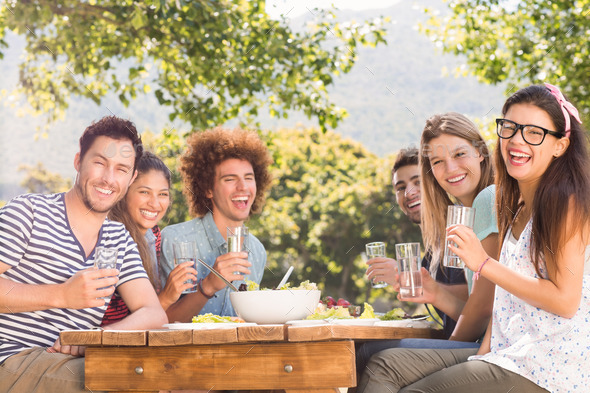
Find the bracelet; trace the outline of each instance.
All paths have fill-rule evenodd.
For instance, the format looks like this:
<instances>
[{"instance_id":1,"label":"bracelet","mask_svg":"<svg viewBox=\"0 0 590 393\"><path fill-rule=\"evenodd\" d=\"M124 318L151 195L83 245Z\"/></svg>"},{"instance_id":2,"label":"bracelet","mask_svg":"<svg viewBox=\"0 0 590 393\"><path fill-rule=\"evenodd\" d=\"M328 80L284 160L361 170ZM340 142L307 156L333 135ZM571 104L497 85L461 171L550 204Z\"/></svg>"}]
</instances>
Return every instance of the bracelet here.
<instances>
[{"instance_id":1,"label":"bracelet","mask_svg":"<svg viewBox=\"0 0 590 393\"><path fill-rule=\"evenodd\" d=\"M197 284L197 291L201 293L205 298L210 299L211 299L216 296L215 292L213 295L209 295L204 292L201 285L202 280L199 280Z\"/></svg>"},{"instance_id":2,"label":"bracelet","mask_svg":"<svg viewBox=\"0 0 590 393\"><path fill-rule=\"evenodd\" d=\"M483 267L491 258L488 256L483 262L480 266L478 270L475 273L473 277L474 280L478 280Z\"/></svg>"}]
</instances>

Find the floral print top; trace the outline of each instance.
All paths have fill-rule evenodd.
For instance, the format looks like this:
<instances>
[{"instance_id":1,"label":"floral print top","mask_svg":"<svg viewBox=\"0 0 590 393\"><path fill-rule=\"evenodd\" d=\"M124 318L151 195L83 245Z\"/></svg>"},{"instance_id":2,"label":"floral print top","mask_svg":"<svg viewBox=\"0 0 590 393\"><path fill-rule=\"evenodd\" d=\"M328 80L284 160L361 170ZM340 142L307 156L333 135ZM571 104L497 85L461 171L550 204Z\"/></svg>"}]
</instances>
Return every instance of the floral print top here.
<instances>
[{"instance_id":1,"label":"floral print top","mask_svg":"<svg viewBox=\"0 0 590 393\"><path fill-rule=\"evenodd\" d=\"M497 365L525 377L543 388L553 392L576 392L587 391L590 385L590 263L588 258L590 247L587 246L585 262L582 295L579 308L574 317L570 319L561 317L533 306L520 299L497 285L495 294L491 342L491 351L483 356L473 356L468 360L483 360ZM532 227L530 220L517 241L509 230L503 245L500 261L515 271L528 276L538 277L530 257L530 250ZM547 275L544 262L541 269L541 276L546 279Z\"/></svg>"}]
</instances>

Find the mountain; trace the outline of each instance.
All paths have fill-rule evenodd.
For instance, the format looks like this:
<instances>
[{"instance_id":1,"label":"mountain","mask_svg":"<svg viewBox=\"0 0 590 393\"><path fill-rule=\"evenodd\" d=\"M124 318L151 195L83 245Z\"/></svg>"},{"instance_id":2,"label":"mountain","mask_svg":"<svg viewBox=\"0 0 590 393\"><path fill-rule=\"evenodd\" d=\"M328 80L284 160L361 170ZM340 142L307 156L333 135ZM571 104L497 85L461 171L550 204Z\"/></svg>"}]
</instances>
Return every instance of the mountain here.
<instances>
[{"instance_id":1,"label":"mountain","mask_svg":"<svg viewBox=\"0 0 590 393\"><path fill-rule=\"evenodd\" d=\"M456 111L473 118L496 116L504 100L503 87L479 84L474 77L455 78L444 74L443 70L454 70L464 59L449 55L443 55L428 38L417 31L417 23L426 21L421 7L437 8L444 12L445 6L440 0L429 0L419 2L401 1L388 9L359 11L342 10L337 13L339 19L360 21L378 16L389 16L392 22L388 25L387 46L381 45L376 48L361 48L358 52L358 61L350 73L338 77L334 86L330 88L330 95L335 104L348 110L349 116L337 127L336 132L360 142L376 154L384 156L410 144L417 145L425 120L434 113ZM0 99L4 105L0 105L0 137L4 142L4 149L0 149L0 200L6 200L20 192L17 186L24 174L17 170L20 164L34 165L41 160L49 170L73 178L73 160L80 134L89 123L105 115L113 114L133 120L139 129L157 132L171 127L168 117L169 109L160 107L152 95L138 97L127 109L113 96L107 97L99 107L87 99L73 98L64 120L49 126L46 138L38 137L43 124L41 118L19 117L17 109L6 105L14 104L5 92L13 88L18 77L18 63L23 54L24 40L9 33L7 37L9 47L0 63ZM292 113L289 119L275 119L263 114L258 118L263 128L272 129L316 124L298 113ZM310 18L303 16L290 20L294 29L299 29ZM175 122L177 128L188 129L186 125Z\"/></svg>"}]
</instances>

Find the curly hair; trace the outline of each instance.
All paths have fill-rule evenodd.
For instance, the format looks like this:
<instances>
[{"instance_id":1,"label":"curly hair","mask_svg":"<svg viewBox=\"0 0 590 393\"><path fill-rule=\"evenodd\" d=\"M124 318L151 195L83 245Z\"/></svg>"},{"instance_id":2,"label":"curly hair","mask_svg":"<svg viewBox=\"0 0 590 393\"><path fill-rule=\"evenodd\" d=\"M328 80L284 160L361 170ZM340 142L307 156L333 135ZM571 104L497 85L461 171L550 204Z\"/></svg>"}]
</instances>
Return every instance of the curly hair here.
<instances>
[{"instance_id":1,"label":"curly hair","mask_svg":"<svg viewBox=\"0 0 590 393\"><path fill-rule=\"evenodd\" d=\"M270 185L272 178L268 168L272 161L266 145L255 131L249 131L238 128L231 130L219 127L202 132L196 133L187 138L188 150L180 159L181 163L179 169L182 175L185 186L183 191L190 204L190 211L193 216L203 217L208 211L212 211L213 205L211 199L207 197L208 191L212 190L214 185L217 165L226 160L234 158L248 161L253 167L257 190L250 214L257 213L261 211L265 201L265 193Z\"/></svg>"}]
</instances>

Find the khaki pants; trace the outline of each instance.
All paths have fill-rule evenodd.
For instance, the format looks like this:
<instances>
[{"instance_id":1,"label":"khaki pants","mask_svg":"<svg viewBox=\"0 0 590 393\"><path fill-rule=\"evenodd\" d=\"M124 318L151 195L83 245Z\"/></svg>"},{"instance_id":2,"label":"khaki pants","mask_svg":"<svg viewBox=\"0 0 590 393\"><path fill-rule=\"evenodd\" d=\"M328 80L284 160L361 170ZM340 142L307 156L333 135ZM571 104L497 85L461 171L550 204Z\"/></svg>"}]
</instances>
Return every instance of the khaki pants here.
<instances>
[{"instance_id":1,"label":"khaki pants","mask_svg":"<svg viewBox=\"0 0 590 393\"><path fill-rule=\"evenodd\" d=\"M403 349L399 348L385 350L374 355L369 362L358 386L357 393L393 393L397 392L408 393L484 393L488 392L535 393L548 392L524 377L493 364L482 361L467 361L468 357L476 353L478 349Z\"/></svg>"},{"instance_id":2,"label":"khaki pants","mask_svg":"<svg viewBox=\"0 0 590 393\"><path fill-rule=\"evenodd\" d=\"M11 356L0 365L0 393L77 393L86 392L84 384L84 358L56 353L49 353L43 348L36 347Z\"/></svg>"}]
</instances>

